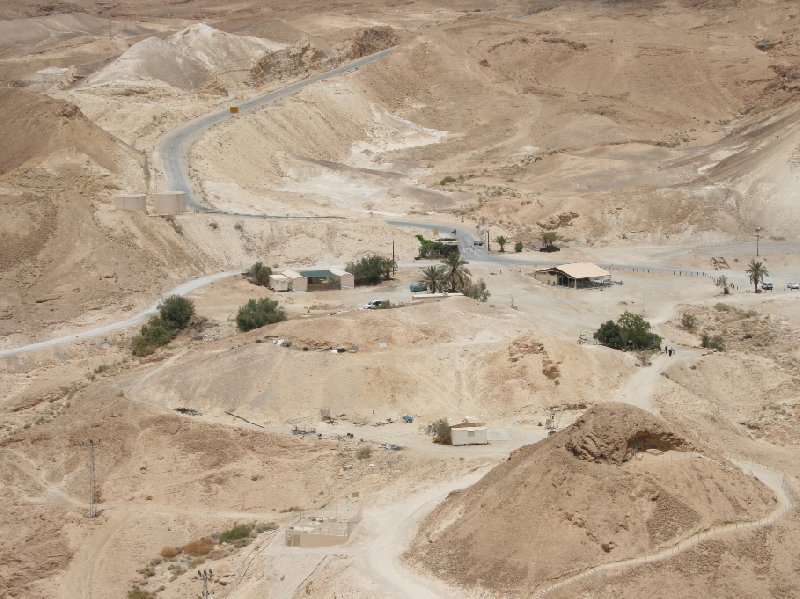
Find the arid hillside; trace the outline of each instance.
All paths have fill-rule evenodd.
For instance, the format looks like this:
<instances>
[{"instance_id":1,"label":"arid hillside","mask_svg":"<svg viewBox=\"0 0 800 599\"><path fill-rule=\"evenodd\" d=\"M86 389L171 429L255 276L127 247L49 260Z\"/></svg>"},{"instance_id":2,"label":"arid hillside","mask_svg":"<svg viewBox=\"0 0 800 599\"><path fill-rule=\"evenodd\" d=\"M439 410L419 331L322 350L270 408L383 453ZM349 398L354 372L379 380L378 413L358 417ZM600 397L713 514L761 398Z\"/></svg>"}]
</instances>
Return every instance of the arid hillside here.
<instances>
[{"instance_id":1,"label":"arid hillside","mask_svg":"<svg viewBox=\"0 0 800 599\"><path fill-rule=\"evenodd\" d=\"M482 586L508 596L525 596L542 583L590 565L645 554L717 524L758 519L775 507L770 491L712 453L708 453L665 422L629 405L609 403L590 409L573 425L537 445L520 448L472 488L453 494L424 521L409 557L437 575L462 584Z\"/></svg>"}]
</instances>

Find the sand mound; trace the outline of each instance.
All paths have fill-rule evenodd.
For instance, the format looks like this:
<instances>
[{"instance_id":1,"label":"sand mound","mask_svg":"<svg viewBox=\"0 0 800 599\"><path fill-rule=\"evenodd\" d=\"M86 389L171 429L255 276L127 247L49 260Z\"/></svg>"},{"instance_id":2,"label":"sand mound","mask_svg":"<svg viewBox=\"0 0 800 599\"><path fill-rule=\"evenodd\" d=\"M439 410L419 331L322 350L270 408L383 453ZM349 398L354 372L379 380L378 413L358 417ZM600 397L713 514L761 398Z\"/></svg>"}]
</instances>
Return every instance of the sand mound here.
<instances>
[{"instance_id":1,"label":"sand mound","mask_svg":"<svg viewBox=\"0 0 800 599\"><path fill-rule=\"evenodd\" d=\"M0 92L0 110L4 116L0 125L0 133L4 142L0 148L0 174L4 174L22 165L29 166L40 163L52 155L57 161L79 154L86 155L99 165L112 172L133 171L139 169L138 176L142 178L143 159L139 153L89 121L74 104L13 88L2 88Z\"/></svg>"},{"instance_id":2,"label":"sand mound","mask_svg":"<svg viewBox=\"0 0 800 599\"><path fill-rule=\"evenodd\" d=\"M666 422L631 406L613 403L593 408L569 428L539 443L521 448L473 487L452 495L424 521L409 557L442 578L513 594L528 592L541 582L603 562L643 555L715 524L761 517L773 508L775 499L764 486L735 468L711 459L696 458L686 450L699 450ZM655 449L668 451L665 457L656 455Z\"/></svg>"},{"instance_id":3,"label":"sand mound","mask_svg":"<svg viewBox=\"0 0 800 599\"><path fill-rule=\"evenodd\" d=\"M172 87L184 90L196 90L216 80L225 85L233 85L245 81L256 59L264 53L270 53L286 49L284 45L264 39L227 34L204 24L195 24L163 40L156 37L149 37L133 45L115 61L87 79L86 87Z\"/></svg>"}]
</instances>

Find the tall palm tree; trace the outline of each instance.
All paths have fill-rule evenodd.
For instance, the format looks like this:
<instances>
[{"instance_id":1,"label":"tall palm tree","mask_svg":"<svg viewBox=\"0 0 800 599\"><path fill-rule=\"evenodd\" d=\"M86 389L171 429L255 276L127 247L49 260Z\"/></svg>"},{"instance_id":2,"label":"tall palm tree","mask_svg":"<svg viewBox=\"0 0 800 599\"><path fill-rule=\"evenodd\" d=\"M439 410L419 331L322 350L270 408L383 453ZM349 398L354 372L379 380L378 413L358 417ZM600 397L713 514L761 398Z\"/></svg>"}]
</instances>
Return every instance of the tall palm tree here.
<instances>
[{"instance_id":1,"label":"tall palm tree","mask_svg":"<svg viewBox=\"0 0 800 599\"><path fill-rule=\"evenodd\" d=\"M763 263L754 259L752 259L745 272L749 275L750 282L754 284L755 292L758 293L758 284L764 280L765 278L769 276L769 272Z\"/></svg>"},{"instance_id":2,"label":"tall palm tree","mask_svg":"<svg viewBox=\"0 0 800 599\"><path fill-rule=\"evenodd\" d=\"M446 284L445 275L446 275L444 266L431 266L424 269L421 274L419 281L419 283L424 284L431 293L436 293L442 289Z\"/></svg>"},{"instance_id":3,"label":"tall palm tree","mask_svg":"<svg viewBox=\"0 0 800 599\"><path fill-rule=\"evenodd\" d=\"M505 236L501 235L495 239L496 243L500 246L500 253L504 252L504 248L507 243L508 243L508 240Z\"/></svg>"},{"instance_id":4,"label":"tall palm tree","mask_svg":"<svg viewBox=\"0 0 800 599\"><path fill-rule=\"evenodd\" d=\"M453 251L446 256L442 261L445 274L445 280L450 292L461 292L465 287L471 283L471 273L465 266L469 262L461 258L460 251Z\"/></svg>"}]
</instances>

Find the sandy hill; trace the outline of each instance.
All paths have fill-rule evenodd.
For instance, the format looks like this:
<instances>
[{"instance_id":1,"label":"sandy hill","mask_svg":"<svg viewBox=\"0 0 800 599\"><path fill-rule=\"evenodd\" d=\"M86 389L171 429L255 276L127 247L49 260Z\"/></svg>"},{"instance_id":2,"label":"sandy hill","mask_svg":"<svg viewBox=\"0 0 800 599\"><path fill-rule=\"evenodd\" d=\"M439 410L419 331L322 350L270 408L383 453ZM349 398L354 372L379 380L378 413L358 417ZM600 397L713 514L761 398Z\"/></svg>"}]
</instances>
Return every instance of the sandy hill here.
<instances>
[{"instance_id":1,"label":"sandy hill","mask_svg":"<svg viewBox=\"0 0 800 599\"><path fill-rule=\"evenodd\" d=\"M269 62L277 67L283 65L282 61L301 60L305 57L306 62L321 61L325 55L322 50L315 50L311 58L306 56L311 50L309 40L300 40L298 48L260 38L228 34L201 23L180 31L162 40L157 37L149 37L133 45L116 60L88 78L85 85L90 88L103 87L162 87L166 86L190 91L197 90L210 83L226 86L241 84L250 79L253 65Z\"/></svg>"},{"instance_id":2,"label":"sandy hill","mask_svg":"<svg viewBox=\"0 0 800 599\"><path fill-rule=\"evenodd\" d=\"M143 176L143 156L137 151L122 142L88 120L74 104L13 88L1 88L0 93L0 108L4 116L0 128L0 133L5 142L0 149L0 176L22 166L31 167L47 161L49 167L81 155L107 170L140 180Z\"/></svg>"},{"instance_id":3,"label":"sandy hill","mask_svg":"<svg viewBox=\"0 0 800 599\"><path fill-rule=\"evenodd\" d=\"M477 585L513 596L526 596L539 583L599 563L648 553L715 524L759 518L769 512L776 502L769 489L724 462L688 457L690 451L704 451L665 421L628 405L612 403L594 407L571 426L538 444L523 447L471 488L450 495L423 523L409 557L435 575L467 585ZM664 452L675 459L660 459L651 452Z\"/></svg>"}]
</instances>

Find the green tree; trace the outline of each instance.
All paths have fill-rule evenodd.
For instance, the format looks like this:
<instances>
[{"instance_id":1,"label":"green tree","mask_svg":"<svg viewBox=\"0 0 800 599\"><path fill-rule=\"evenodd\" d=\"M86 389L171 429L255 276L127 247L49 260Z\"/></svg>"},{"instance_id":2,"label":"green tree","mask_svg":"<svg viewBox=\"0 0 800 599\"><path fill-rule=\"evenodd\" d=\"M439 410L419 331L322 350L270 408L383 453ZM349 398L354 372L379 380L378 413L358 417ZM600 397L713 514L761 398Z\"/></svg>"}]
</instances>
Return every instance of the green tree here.
<instances>
[{"instance_id":1,"label":"green tree","mask_svg":"<svg viewBox=\"0 0 800 599\"><path fill-rule=\"evenodd\" d=\"M432 423L433 442L439 444L448 445L452 444L452 440L451 427L446 419L441 419Z\"/></svg>"},{"instance_id":2,"label":"green tree","mask_svg":"<svg viewBox=\"0 0 800 599\"><path fill-rule=\"evenodd\" d=\"M426 240L423 236L418 234L416 237L420 243L418 254L420 258L429 258L435 256L445 257L450 254L458 251L458 246L431 240Z\"/></svg>"},{"instance_id":3,"label":"green tree","mask_svg":"<svg viewBox=\"0 0 800 599\"><path fill-rule=\"evenodd\" d=\"M541 238L546 247L550 247L554 244L558 237L557 233L553 231L543 231Z\"/></svg>"},{"instance_id":4,"label":"green tree","mask_svg":"<svg viewBox=\"0 0 800 599\"><path fill-rule=\"evenodd\" d=\"M236 317L236 321L238 328L242 331L247 331L270 324L287 320L284 309L278 305L277 301L266 298L256 300L254 299L249 300L246 304L240 307Z\"/></svg>"},{"instance_id":5,"label":"green tree","mask_svg":"<svg viewBox=\"0 0 800 599\"><path fill-rule=\"evenodd\" d=\"M599 329L593 335L596 340L601 344L614 349L624 349L624 342L620 327L613 321L609 320L601 325Z\"/></svg>"},{"instance_id":6,"label":"green tree","mask_svg":"<svg viewBox=\"0 0 800 599\"><path fill-rule=\"evenodd\" d=\"M159 302L158 309L161 319L172 326L177 329L182 329L186 327L194 314L194 305L192 301L178 295L172 295Z\"/></svg>"},{"instance_id":7,"label":"green tree","mask_svg":"<svg viewBox=\"0 0 800 599\"><path fill-rule=\"evenodd\" d=\"M461 292L465 287L471 283L471 272L465 267L468 262L462 258L460 252L453 252L442 260L445 272L445 279L448 291L455 292Z\"/></svg>"},{"instance_id":8,"label":"green tree","mask_svg":"<svg viewBox=\"0 0 800 599\"><path fill-rule=\"evenodd\" d=\"M266 287L269 285L269 278L272 273L272 269L258 260L250 269L246 275L247 279L253 284Z\"/></svg>"},{"instance_id":9,"label":"green tree","mask_svg":"<svg viewBox=\"0 0 800 599\"><path fill-rule=\"evenodd\" d=\"M153 316L140 330L140 335L135 336L132 341L132 354L138 357L143 357L153 354L156 348L167 344L177 336L178 328L158 316Z\"/></svg>"},{"instance_id":10,"label":"green tree","mask_svg":"<svg viewBox=\"0 0 800 599\"><path fill-rule=\"evenodd\" d=\"M495 239L496 243L500 246L500 253L504 252L504 248L507 243L508 243L508 239L504 236L500 235Z\"/></svg>"},{"instance_id":11,"label":"green tree","mask_svg":"<svg viewBox=\"0 0 800 599\"><path fill-rule=\"evenodd\" d=\"M749 275L750 282L754 284L755 292L758 293L758 284L764 281L765 278L769 276L769 272L763 262L752 259L745 272Z\"/></svg>"},{"instance_id":12,"label":"green tree","mask_svg":"<svg viewBox=\"0 0 800 599\"><path fill-rule=\"evenodd\" d=\"M655 349L660 347L662 338L650 331L651 325L642 316L626 311L615 322L607 320L594 334L594 338L602 344L615 349L627 350L632 349Z\"/></svg>"},{"instance_id":13,"label":"green tree","mask_svg":"<svg viewBox=\"0 0 800 599\"><path fill-rule=\"evenodd\" d=\"M467 284L463 290L464 295L481 302L486 302L491 295L484 280L481 278L476 282Z\"/></svg>"},{"instance_id":14,"label":"green tree","mask_svg":"<svg viewBox=\"0 0 800 599\"><path fill-rule=\"evenodd\" d=\"M376 284L382 281L390 278L391 271L395 267L395 263L390 259L375 254L371 254L357 261L348 263L344 269L354 275L354 281L356 285L369 284Z\"/></svg>"},{"instance_id":15,"label":"green tree","mask_svg":"<svg viewBox=\"0 0 800 599\"><path fill-rule=\"evenodd\" d=\"M421 274L419 281L419 283L424 284L431 293L436 293L442 289L446 284L446 274L444 266L431 266L424 269Z\"/></svg>"},{"instance_id":16,"label":"green tree","mask_svg":"<svg viewBox=\"0 0 800 599\"><path fill-rule=\"evenodd\" d=\"M524 247L524 246L523 242L519 241L517 241L514 246L515 253L519 253L523 251Z\"/></svg>"},{"instance_id":17,"label":"green tree","mask_svg":"<svg viewBox=\"0 0 800 599\"><path fill-rule=\"evenodd\" d=\"M626 347L632 349L653 349L661 346L661 337L650 332L651 324L640 315L625 311L617 320Z\"/></svg>"}]
</instances>

